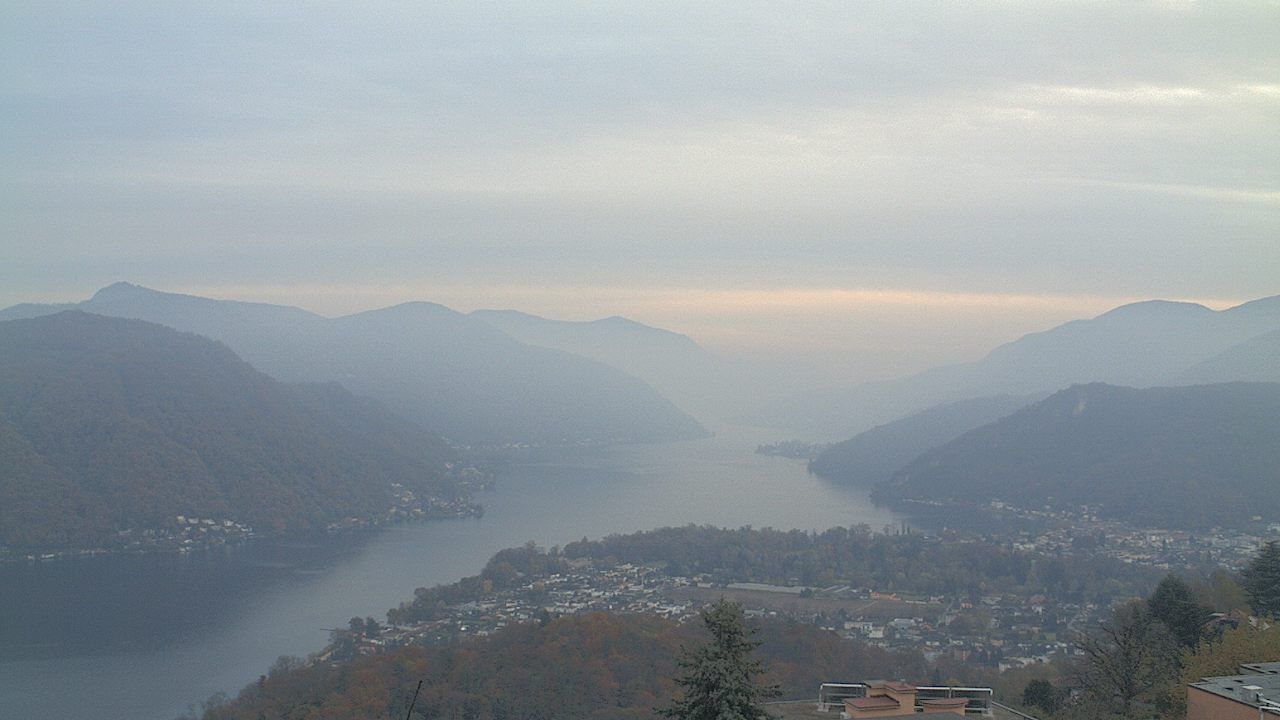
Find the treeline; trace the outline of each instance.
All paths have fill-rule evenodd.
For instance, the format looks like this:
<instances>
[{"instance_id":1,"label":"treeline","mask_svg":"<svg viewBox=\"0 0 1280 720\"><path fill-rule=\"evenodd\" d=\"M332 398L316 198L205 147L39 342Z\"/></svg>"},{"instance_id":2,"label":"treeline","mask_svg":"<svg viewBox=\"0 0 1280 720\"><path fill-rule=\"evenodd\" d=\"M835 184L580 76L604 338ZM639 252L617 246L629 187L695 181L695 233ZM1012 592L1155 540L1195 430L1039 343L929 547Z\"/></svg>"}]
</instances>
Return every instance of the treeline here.
<instances>
[{"instance_id":1,"label":"treeline","mask_svg":"<svg viewBox=\"0 0 1280 720\"><path fill-rule=\"evenodd\" d=\"M1051 557L977 540L946 540L915 534L891 535L875 533L865 526L831 528L821 533L748 528L728 529L692 525L569 543L562 551L566 557L610 558L627 563L665 562L672 574L704 574L718 580L798 584L819 587L843 584L904 593L970 596L996 593L1043 594L1060 601L1107 602L1114 598L1141 594L1159 578L1151 572L1107 558Z\"/></svg>"},{"instance_id":2,"label":"treeline","mask_svg":"<svg viewBox=\"0 0 1280 720\"><path fill-rule=\"evenodd\" d=\"M654 717L653 709L668 702L675 692L676 660L681 647L705 641L705 630L693 623L682 625L655 616L596 613L508 627L489 637L448 646L409 646L389 653L335 665L283 659L257 682L244 689L234 701L212 701L203 714L203 720L255 720L265 717L287 720L352 720L375 717L405 717L418 680L424 681L412 717L481 720L580 718L629 720ZM787 698L812 697L821 681L889 676L925 680L928 667L919 653L892 652L858 643L810 626L768 620L759 625L760 656L769 670L763 681L780 684Z\"/></svg>"},{"instance_id":3,"label":"treeline","mask_svg":"<svg viewBox=\"0 0 1280 720\"><path fill-rule=\"evenodd\" d=\"M979 541L946 541L914 534L888 535L874 533L867 527L834 528L820 533L747 528L733 529L689 525L573 542L560 549L543 550L530 545L498 552L481 573L450 585L416 589L414 600L390 611L388 618L398 624L439 618L447 605L475 600L488 592L505 590L564 569L566 560L587 558L615 563L663 563L670 575L702 575L714 582L760 582L827 587L838 584L911 594L973 597L1004 592L1023 595L1043 594L1057 601L1105 604L1144 593L1159 580L1158 572L1103 557L1052 557Z\"/></svg>"},{"instance_id":4,"label":"treeline","mask_svg":"<svg viewBox=\"0 0 1280 720\"><path fill-rule=\"evenodd\" d=\"M466 577L452 584L417 588L413 600L390 610L387 614L390 623L403 624L433 620L444 616L446 607L477 600L488 593L509 590L535 579L548 577L567 568L559 549L543 550L531 542L522 547L504 549L493 556L479 575Z\"/></svg>"}]
</instances>

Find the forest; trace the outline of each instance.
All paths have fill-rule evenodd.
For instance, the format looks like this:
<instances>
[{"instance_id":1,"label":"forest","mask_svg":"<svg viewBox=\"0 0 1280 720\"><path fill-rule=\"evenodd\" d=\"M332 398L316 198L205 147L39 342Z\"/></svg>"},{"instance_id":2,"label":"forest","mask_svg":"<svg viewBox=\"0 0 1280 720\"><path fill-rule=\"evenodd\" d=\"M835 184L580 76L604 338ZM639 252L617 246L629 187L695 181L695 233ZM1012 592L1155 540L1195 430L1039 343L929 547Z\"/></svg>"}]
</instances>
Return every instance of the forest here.
<instances>
[{"instance_id":1,"label":"forest","mask_svg":"<svg viewBox=\"0 0 1280 720\"><path fill-rule=\"evenodd\" d=\"M1074 386L925 453L903 467L878 489L877 497L903 507L919 503L983 504L997 499L1021 508L1079 511L1084 506L1101 516L1150 527L1201 529L1248 526L1280 519L1280 493L1275 492L1280 455L1280 383L1230 383L1198 386L1137 389L1096 383Z\"/></svg>"},{"instance_id":2,"label":"forest","mask_svg":"<svg viewBox=\"0 0 1280 720\"><path fill-rule=\"evenodd\" d=\"M255 720L266 717L288 720L356 720L362 717L404 717L418 679L424 680L414 717L483 720L566 717L622 720L652 717L654 708L672 697L679 648L705 640L705 632L693 623L683 625L653 616L596 613L508 627L485 639L440 647L417 645L339 665L312 664L285 658L232 701L215 698L204 712L203 720ZM764 681L781 685L786 698L814 697L818 684L835 678L882 676L927 678L927 665L918 653L890 652L862 644L810 626L780 621L759 622L760 656L769 669Z\"/></svg>"},{"instance_id":3,"label":"forest","mask_svg":"<svg viewBox=\"0 0 1280 720\"><path fill-rule=\"evenodd\" d=\"M384 516L393 500L394 483L419 497L456 498L463 494L447 472L457 455L443 440L334 384L284 384L257 371L218 342L148 323L72 311L34 319L0 322L0 467L0 546L47 548L109 547L126 536L166 530L181 516L241 522L261 534L318 530L349 517L368 520Z\"/></svg>"}]
</instances>

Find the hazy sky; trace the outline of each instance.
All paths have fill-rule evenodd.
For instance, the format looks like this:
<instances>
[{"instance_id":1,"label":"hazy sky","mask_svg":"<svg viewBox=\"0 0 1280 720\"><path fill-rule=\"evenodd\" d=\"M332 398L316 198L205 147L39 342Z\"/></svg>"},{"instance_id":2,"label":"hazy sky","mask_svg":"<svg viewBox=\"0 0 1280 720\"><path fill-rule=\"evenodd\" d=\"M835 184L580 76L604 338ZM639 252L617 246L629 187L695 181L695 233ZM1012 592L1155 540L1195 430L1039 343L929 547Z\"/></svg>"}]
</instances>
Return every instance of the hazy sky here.
<instances>
[{"instance_id":1,"label":"hazy sky","mask_svg":"<svg viewBox=\"0 0 1280 720\"><path fill-rule=\"evenodd\" d=\"M0 303L77 299L121 278L162 289L296 304L330 314L425 298L459 307L510 306L568 319L622 314L687 332L719 350L754 349L784 363L792 352L824 351L844 371L876 376L974 356L996 342L1138 297L1195 298L1216 304L1280 293L1280 3L941 3L401 3L26 3L9 0L0 11Z\"/></svg>"}]
</instances>

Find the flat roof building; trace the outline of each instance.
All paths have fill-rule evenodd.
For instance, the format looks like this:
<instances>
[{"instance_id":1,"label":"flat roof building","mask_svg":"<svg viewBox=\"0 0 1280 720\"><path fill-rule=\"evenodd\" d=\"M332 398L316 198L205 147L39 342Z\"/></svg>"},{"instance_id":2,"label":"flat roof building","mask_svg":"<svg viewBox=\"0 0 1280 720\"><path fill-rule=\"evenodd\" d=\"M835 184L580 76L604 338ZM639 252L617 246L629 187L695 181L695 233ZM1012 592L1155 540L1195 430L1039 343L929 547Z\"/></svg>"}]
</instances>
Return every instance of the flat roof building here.
<instances>
[{"instance_id":1,"label":"flat roof building","mask_svg":"<svg viewBox=\"0 0 1280 720\"><path fill-rule=\"evenodd\" d=\"M992 711L992 692L991 688L934 686L915 686L901 681L867 681L855 683L823 683L819 688L818 709L823 712L840 711L840 717L850 720L873 718L884 720L925 715L935 718L991 717Z\"/></svg>"},{"instance_id":2,"label":"flat roof building","mask_svg":"<svg viewBox=\"0 0 1280 720\"><path fill-rule=\"evenodd\" d=\"M1241 675L1209 677L1188 685L1187 720L1254 720L1273 716L1280 719L1280 662L1244 664L1240 666Z\"/></svg>"}]
</instances>

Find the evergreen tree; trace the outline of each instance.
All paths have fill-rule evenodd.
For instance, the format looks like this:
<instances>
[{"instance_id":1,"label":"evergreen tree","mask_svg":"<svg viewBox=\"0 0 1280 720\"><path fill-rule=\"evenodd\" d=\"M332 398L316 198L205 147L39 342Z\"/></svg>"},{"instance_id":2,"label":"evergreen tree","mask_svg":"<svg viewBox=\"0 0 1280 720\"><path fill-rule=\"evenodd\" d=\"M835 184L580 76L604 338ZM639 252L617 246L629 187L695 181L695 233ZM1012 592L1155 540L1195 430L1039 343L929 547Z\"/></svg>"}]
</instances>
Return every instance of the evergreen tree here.
<instances>
[{"instance_id":1,"label":"evergreen tree","mask_svg":"<svg viewBox=\"0 0 1280 720\"><path fill-rule=\"evenodd\" d=\"M1025 686L1023 694L1023 705L1030 707L1038 707L1046 712L1053 713L1059 708L1059 692L1050 681L1045 679L1033 679Z\"/></svg>"},{"instance_id":2,"label":"evergreen tree","mask_svg":"<svg viewBox=\"0 0 1280 720\"><path fill-rule=\"evenodd\" d=\"M683 697L660 709L659 714L674 720L769 720L773 717L764 708L764 701L781 693L777 686L761 686L755 681L763 671L763 664L750 656L760 643L752 638L755 631L746 627L742 607L723 598L702 610L702 619L711 636L711 641L691 650L683 650L678 663L684 674L675 680L683 691Z\"/></svg>"},{"instance_id":3,"label":"evergreen tree","mask_svg":"<svg viewBox=\"0 0 1280 720\"><path fill-rule=\"evenodd\" d=\"M1170 574L1161 581L1147 602L1151 614L1165 625L1183 647L1194 648L1202 637L1205 624L1211 615L1211 610L1197 602L1189 585L1176 575Z\"/></svg>"},{"instance_id":4,"label":"evergreen tree","mask_svg":"<svg viewBox=\"0 0 1280 720\"><path fill-rule=\"evenodd\" d=\"M1280 618L1280 542L1270 540L1262 548L1259 554L1243 572L1243 587L1254 613L1259 616L1268 616Z\"/></svg>"}]
</instances>

